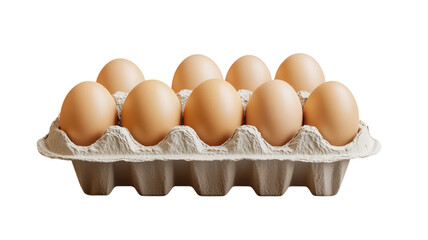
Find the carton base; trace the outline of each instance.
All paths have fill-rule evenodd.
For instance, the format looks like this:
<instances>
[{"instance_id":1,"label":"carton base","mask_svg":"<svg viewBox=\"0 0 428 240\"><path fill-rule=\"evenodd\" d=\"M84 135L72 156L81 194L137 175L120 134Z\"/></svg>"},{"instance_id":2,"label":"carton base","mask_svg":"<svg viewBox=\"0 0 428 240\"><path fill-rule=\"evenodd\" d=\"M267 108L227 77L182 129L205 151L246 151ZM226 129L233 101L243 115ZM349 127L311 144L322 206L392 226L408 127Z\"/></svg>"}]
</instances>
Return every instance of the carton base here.
<instances>
[{"instance_id":1,"label":"carton base","mask_svg":"<svg viewBox=\"0 0 428 240\"><path fill-rule=\"evenodd\" d=\"M233 186L251 186L259 196L282 196L289 186L307 186L314 196L331 196L337 194L350 160L344 160L328 163L316 163L285 160L242 160L238 161L226 160L209 161L159 160L140 162L128 162L124 161L110 162L95 162L72 160L79 182L84 192L89 195L109 195L115 186L133 186L141 196L166 196L174 186L192 186L199 196L225 196Z\"/></svg>"}]
</instances>

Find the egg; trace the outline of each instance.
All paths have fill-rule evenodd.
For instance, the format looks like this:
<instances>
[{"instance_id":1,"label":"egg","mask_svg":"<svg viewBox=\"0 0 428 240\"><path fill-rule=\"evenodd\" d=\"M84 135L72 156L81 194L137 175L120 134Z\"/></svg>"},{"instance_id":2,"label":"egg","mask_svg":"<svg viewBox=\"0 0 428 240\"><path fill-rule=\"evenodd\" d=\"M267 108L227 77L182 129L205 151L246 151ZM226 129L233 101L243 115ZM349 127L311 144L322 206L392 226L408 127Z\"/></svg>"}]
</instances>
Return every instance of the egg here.
<instances>
[{"instance_id":1,"label":"egg","mask_svg":"<svg viewBox=\"0 0 428 240\"><path fill-rule=\"evenodd\" d=\"M115 59L106 64L100 72L96 81L101 84L112 94L118 91L129 93L134 87L144 80L144 77L140 69L132 62L128 60L124 59Z\"/></svg>"},{"instance_id":2,"label":"egg","mask_svg":"<svg viewBox=\"0 0 428 240\"><path fill-rule=\"evenodd\" d=\"M121 117L122 126L128 129L134 139L143 145L148 146L155 145L165 138L171 129L176 126L181 124L181 104L175 93L163 82L156 80L146 80L137 85L128 95L123 105Z\"/></svg>"},{"instance_id":3,"label":"egg","mask_svg":"<svg viewBox=\"0 0 428 240\"><path fill-rule=\"evenodd\" d=\"M222 144L232 136L236 128L242 125L244 112L240 97L232 85L225 81L220 79L211 79L202 83L192 91L186 103L184 113L184 124L193 128L201 140L207 144L215 146Z\"/></svg>"},{"instance_id":4,"label":"egg","mask_svg":"<svg viewBox=\"0 0 428 240\"><path fill-rule=\"evenodd\" d=\"M223 79L221 72L217 65L209 58L203 55L192 55L183 60L178 67L174 75L172 82L172 88L176 93L183 89L187 89L192 90L196 87L201 83L207 80L212 79Z\"/></svg>"},{"instance_id":5,"label":"egg","mask_svg":"<svg viewBox=\"0 0 428 240\"><path fill-rule=\"evenodd\" d=\"M318 129L322 136L332 145L341 146L345 145L353 140L358 132L359 128L359 113L357 104L355 98L347 87L339 82L330 81L322 84L313 91L306 102L303 110L304 124L314 126Z\"/></svg>"},{"instance_id":6,"label":"egg","mask_svg":"<svg viewBox=\"0 0 428 240\"><path fill-rule=\"evenodd\" d=\"M244 89L253 91L262 84L267 81L272 80L271 75L267 67L262 60L255 56L247 55L240 58L233 63L228 72L226 76L226 81L230 83L237 90Z\"/></svg>"},{"instance_id":7,"label":"egg","mask_svg":"<svg viewBox=\"0 0 428 240\"><path fill-rule=\"evenodd\" d=\"M69 93L66 96L61 108L60 117L60 127L67 135L71 141L77 145L85 146L89 146L102 136L108 127L117 124L118 117L115 100L105 87L95 82L82 82L71 89Z\"/></svg>"},{"instance_id":8,"label":"egg","mask_svg":"<svg viewBox=\"0 0 428 240\"><path fill-rule=\"evenodd\" d=\"M246 109L246 124L251 125L256 127L266 141L273 146L280 146L284 145L292 139L302 125L302 107L299 98L293 88L286 82L279 80L273 80L264 83L254 91L249 100Z\"/></svg>"},{"instance_id":9,"label":"egg","mask_svg":"<svg viewBox=\"0 0 428 240\"><path fill-rule=\"evenodd\" d=\"M298 53L290 56L282 62L278 69L276 73L275 79L279 79L284 81L290 84L294 88L296 92L301 91L311 92L319 85L325 81L324 74L319 64L310 56L302 53Z\"/></svg>"}]
</instances>

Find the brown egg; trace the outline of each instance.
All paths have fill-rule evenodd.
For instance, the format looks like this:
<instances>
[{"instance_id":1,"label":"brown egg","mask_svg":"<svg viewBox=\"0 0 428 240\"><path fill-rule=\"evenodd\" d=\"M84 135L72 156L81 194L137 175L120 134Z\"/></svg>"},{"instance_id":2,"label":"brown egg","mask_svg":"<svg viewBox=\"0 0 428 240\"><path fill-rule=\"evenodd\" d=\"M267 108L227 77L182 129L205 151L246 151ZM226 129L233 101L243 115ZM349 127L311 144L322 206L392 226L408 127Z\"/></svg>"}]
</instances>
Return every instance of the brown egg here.
<instances>
[{"instance_id":1,"label":"brown egg","mask_svg":"<svg viewBox=\"0 0 428 240\"><path fill-rule=\"evenodd\" d=\"M115 101L111 94L100 84L93 82L82 82L71 89L65 98L61 109L60 118L60 127L76 145L87 146L92 144L103 135L108 127L117 124L118 115Z\"/></svg>"},{"instance_id":2,"label":"brown egg","mask_svg":"<svg viewBox=\"0 0 428 240\"><path fill-rule=\"evenodd\" d=\"M192 90L197 87L201 83L210 79L223 79L221 72L217 65L209 58L203 55L192 55L183 60L177 69L174 75L172 82L172 88L176 93L183 89L187 89Z\"/></svg>"},{"instance_id":3,"label":"brown egg","mask_svg":"<svg viewBox=\"0 0 428 240\"><path fill-rule=\"evenodd\" d=\"M124 59L115 59L106 64L98 75L97 82L103 85L112 94L116 92L116 91L120 91L129 93L134 87L144 80L144 76L138 67L132 62L128 60Z\"/></svg>"},{"instance_id":4,"label":"brown egg","mask_svg":"<svg viewBox=\"0 0 428 240\"><path fill-rule=\"evenodd\" d=\"M248 102L246 109L246 124L255 126L267 142L274 146L280 146L284 145L293 138L302 125L302 108L299 98L293 88L286 82L279 80L273 80L263 84L254 91Z\"/></svg>"},{"instance_id":5,"label":"brown egg","mask_svg":"<svg viewBox=\"0 0 428 240\"><path fill-rule=\"evenodd\" d=\"M221 145L232 136L236 128L242 125L243 121L243 108L240 97L232 85L221 79L212 79L204 82L194 89L187 101L184 112L184 124L193 128L196 132L202 141L209 145Z\"/></svg>"},{"instance_id":6,"label":"brown egg","mask_svg":"<svg viewBox=\"0 0 428 240\"><path fill-rule=\"evenodd\" d=\"M329 81L322 84L314 90L306 101L303 112L305 125L315 126L326 140L333 145L340 146L345 145L353 140L357 133L359 128L359 113L356 101L349 89L341 83L333 81Z\"/></svg>"},{"instance_id":7,"label":"brown egg","mask_svg":"<svg viewBox=\"0 0 428 240\"><path fill-rule=\"evenodd\" d=\"M267 67L262 60L255 56L247 55L240 58L233 63L228 72L226 76L226 81L230 83L237 90L241 89L245 89L253 91L259 86L265 82L272 80L270 73Z\"/></svg>"},{"instance_id":8,"label":"brown egg","mask_svg":"<svg viewBox=\"0 0 428 240\"><path fill-rule=\"evenodd\" d=\"M319 85L325 81L324 74L319 64L310 56L302 53L298 53L290 56L282 62L278 69L276 73L275 79L279 79L287 82L294 88L296 92L301 91L311 92Z\"/></svg>"},{"instance_id":9,"label":"brown egg","mask_svg":"<svg viewBox=\"0 0 428 240\"><path fill-rule=\"evenodd\" d=\"M180 125L181 121L181 104L175 93L164 83L157 80L146 80L139 84L130 92L125 101L122 110L121 116L122 126L127 128L130 132L134 139L143 145L148 146L155 145L165 138L171 129L175 126Z\"/></svg>"}]
</instances>

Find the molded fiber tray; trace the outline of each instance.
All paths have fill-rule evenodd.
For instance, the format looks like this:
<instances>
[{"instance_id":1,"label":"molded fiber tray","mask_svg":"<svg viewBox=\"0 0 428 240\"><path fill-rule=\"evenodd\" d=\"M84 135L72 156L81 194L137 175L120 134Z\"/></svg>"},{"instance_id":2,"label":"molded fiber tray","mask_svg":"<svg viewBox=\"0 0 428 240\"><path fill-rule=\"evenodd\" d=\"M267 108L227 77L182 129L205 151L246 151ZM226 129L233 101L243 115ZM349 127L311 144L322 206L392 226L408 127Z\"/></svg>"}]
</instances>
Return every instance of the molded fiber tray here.
<instances>
[{"instance_id":1,"label":"molded fiber tray","mask_svg":"<svg viewBox=\"0 0 428 240\"><path fill-rule=\"evenodd\" d=\"M115 186L134 186L140 195L165 195L175 186L192 186L199 195L225 195L234 186L251 186L258 195L283 195L289 186L307 186L313 195L324 196L334 195L338 192L350 159L366 157L377 153L380 149L380 143L371 137L367 126L361 121L359 132L352 142L344 146L332 146L324 139L315 127L304 125L289 143L283 146L272 146L263 139L260 133L254 126L244 125L236 129L232 137L220 146L209 146L202 142L191 127L182 125L173 128L164 140L154 146L143 146L134 139L126 128L119 126L110 126L102 137L89 147L75 145L59 127L59 117L52 123L49 133L37 142L39 152L46 157L68 160L72 161L81 186L84 192L91 195L102 195L109 194ZM126 98L126 93L118 92L113 95L117 102L119 117L123 103ZM191 91L183 90L177 94L182 104L182 110ZM242 102L245 107L250 96L251 91L239 90ZM309 94L304 92L298 92L303 106Z\"/></svg>"}]
</instances>

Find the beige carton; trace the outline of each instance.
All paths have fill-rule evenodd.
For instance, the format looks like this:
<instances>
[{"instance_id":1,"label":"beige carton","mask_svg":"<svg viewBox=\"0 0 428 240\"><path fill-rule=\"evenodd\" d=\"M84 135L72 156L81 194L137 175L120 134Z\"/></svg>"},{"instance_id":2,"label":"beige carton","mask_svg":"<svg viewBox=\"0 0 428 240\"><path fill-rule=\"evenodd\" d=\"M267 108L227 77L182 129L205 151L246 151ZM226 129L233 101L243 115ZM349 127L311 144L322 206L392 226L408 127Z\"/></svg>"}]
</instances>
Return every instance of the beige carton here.
<instances>
[{"instance_id":1,"label":"beige carton","mask_svg":"<svg viewBox=\"0 0 428 240\"><path fill-rule=\"evenodd\" d=\"M251 186L258 195L269 196L283 195L289 186L307 186L314 196L331 196L338 192L350 159L366 157L377 153L380 149L380 143L370 136L368 127L361 121L358 134L352 142L344 146L332 146L324 139L316 128L311 126L302 126L292 140L283 146L272 146L264 140L256 128L247 124L236 129L232 137L220 146L209 146L202 142L191 127L182 125L173 128L165 139L155 146L143 146L135 141L127 129L120 126L111 126L99 140L90 146L76 146L59 127L59 117L51 125L49 133L37 142L39 152L46 157L72 161L81 186L84 192L91 195L105 195L110 193L115 186L133 186L140 195L165 195L175 186L192 186L199 195L225 195L234 186ZM119 114L127 94L118 91L114 96L116 100ZM183 90L177 94L182 104L182 110L191 91ZM251 91L239 90L242 102L245 107L250 96ZM303 106L309 94L304 92L298 92Z\"/></svg>"}]
</instances>

